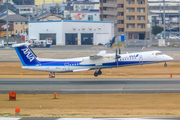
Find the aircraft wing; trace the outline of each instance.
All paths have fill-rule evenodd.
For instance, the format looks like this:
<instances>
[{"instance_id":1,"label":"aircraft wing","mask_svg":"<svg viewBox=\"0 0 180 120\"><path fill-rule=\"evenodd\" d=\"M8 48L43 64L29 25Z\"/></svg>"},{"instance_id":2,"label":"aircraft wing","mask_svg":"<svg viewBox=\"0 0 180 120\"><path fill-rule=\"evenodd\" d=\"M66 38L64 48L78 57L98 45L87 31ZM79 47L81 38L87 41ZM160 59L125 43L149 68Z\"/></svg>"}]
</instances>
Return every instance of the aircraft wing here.
<instances>
[{"instance_id":1,"label":"aircraft wing","mask_svg":"<svg viewBox=\"0 0 180 120\"><path fill-rule=\"evenodd\" d=\"M100 51L97 55L91 55L90 58L92 60L94 60L104 57L102 56L107 54L107 51L106 50L102 50L104 51Z\"/></svg>"},{"instance_id":2,"label":"aircraft wing","mask_svg":"<svg viewBox=\"0 0 180 120\"><path fill-rule=\"evenodd\" d=\"M114 58L111 56L106 55L107 53L105 50L104 51L100 51L97 55L92 55L88 58L87 59L83 59L83 61L79 64L84 65L93 64L98 65L102 65L103 63L114 62Z\"/></svg>"},{"instance_id":3,"label":"aircraft wing","mask_svg":"<svg viewBox=\"0 0 180 120\"><path fill-rule=\"evenodd\" d=\"M95 55L91 55L90 58L92 60L98 59L103 57L104 56Z\"/></svg>"},{"instance_id":4,"label":"aircraft wing","mask_svg":"<svg viewBox=\"0 0 180 120\"><path fill-rule=\"evenodd\" d=\"M86 71L90 70L90 68L85 68L87 69L81 69L73 70L73 72Z\"/></svg>"}]
</instances>

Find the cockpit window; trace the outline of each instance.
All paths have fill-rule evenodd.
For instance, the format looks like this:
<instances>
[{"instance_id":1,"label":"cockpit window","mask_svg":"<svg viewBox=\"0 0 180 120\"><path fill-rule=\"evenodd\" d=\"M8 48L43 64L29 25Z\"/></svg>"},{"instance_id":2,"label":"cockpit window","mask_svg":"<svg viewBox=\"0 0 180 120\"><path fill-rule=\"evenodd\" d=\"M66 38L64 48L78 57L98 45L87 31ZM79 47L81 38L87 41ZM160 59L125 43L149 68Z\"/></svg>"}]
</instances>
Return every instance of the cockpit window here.
<instances>
[{"instance_id":1,"label":"cockpit window","mask_svg":"<svg viewBox=\"0 0 180 120\"><path fill-rule=\"evenodd\" d=\"M155 54L157 55L163 55L163 53L161 52L157 53Z\"/></svg>"}]
</instances>

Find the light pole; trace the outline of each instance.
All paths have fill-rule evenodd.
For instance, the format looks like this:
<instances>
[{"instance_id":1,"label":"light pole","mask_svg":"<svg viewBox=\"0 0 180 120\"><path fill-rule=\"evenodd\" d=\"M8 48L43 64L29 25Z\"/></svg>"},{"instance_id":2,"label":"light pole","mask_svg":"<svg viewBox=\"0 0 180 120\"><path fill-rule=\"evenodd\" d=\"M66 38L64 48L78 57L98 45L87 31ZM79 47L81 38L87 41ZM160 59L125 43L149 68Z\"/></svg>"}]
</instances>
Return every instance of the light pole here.
<instances>
[{"instance_id":1,"label":"light pole","mask_svg":"<svg viewBox=\"0 0 180 120\"><path fill-rule=\"evenodd\" d=\"M165 0L163 0L163 16L164 28L164 39L166 39L165 34Z\"/></svg>"},{"instance_id":2,"label":"light pole","mask_svg":"<svg viewBox=\"0 0 180 120\"><path fill-rule=\"evenodd\" d=\"M7 13L6 20L6 34L7 46L8 48L8 35L9 37L8 32L8 0L6 0L6 9Z\"/></svg>"}]
</instances>

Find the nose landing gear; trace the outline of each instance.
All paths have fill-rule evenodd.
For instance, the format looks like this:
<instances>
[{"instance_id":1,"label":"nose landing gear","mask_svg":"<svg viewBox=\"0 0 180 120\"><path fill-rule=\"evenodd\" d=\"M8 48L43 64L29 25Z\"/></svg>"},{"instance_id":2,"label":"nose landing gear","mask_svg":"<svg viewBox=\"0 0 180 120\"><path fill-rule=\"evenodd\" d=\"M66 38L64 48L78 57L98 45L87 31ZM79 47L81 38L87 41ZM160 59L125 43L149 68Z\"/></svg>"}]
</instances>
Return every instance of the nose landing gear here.
<instances>
[{"instance_id":1,"label":"nose landing gear","mask_svg":"<svg viewBox=\"0 0 180 120\"><path fill-rule=\"evenodd\" d=\"M97 77L97 76L102 74L102 72L99 68L98 72L97 69L94 74L95 77Z\"/></svg>"},{"instance_id":2,"label":"nose landing gear","mask_svg":"<svg viewBox=\"0 0 180 120\"><path fill-rule=\"evenodd\" d=\"M50 72L49 74L49 78L55 78L55 72Z\"/></svg>"},{"instance_id":3,"label":"nose landing gear","mask_svg":"<svg viewBox=\"0 0 180 120\"><path fill-rule=\"evenodd\" d=\"M167 65L165 61L164 67L167 67Z\"/></svg>"}]
</instances>

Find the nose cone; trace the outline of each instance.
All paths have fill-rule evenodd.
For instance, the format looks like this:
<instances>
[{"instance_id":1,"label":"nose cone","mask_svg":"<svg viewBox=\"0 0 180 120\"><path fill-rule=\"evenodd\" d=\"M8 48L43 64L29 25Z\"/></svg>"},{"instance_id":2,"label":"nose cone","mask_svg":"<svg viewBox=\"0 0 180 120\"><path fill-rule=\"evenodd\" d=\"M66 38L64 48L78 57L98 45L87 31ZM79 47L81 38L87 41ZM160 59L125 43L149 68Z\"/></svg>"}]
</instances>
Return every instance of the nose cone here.
<instances>
[{"instance_id":1,"label":"nose cone","mask_svg":"<svg viewBox=\"0 0 180 120\"><path fill-rule=\"evenodd\" d=\"M173 58L169 56L169 58L172 62Z\"/></svg>"},{"instance_id":2,"label":"nose cone","mask_svg":"<svg viewBox=\"0 0 180 120\"><path fill-rule=\"evenodd\" d=\"M169 56L165 57L168 58L166 60L168 61L172 61L173 59L173 58Z\"/></svg>"}]
</instances>

